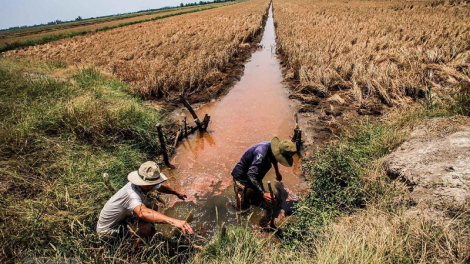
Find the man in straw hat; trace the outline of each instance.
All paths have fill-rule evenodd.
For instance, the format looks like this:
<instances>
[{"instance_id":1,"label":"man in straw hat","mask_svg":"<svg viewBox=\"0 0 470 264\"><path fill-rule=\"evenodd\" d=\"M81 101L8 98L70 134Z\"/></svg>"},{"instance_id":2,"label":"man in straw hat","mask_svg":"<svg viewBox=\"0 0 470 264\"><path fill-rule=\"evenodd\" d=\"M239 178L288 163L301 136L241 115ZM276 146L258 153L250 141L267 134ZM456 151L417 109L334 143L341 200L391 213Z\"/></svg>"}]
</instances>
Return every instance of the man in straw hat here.
<instances>
[{"instance_id":1,"label":"man in straw hat","mask_svg":"<svg viewBox=\"0 0 470 264\"><path fill-rule=\"evenodd\" d=\"M105 205L100 214L96 229L99 235L109 235L113 237L121 237L129 233L128 224L135 233L141 237L147 237L153 234L153 225L150 223L165 223L170 224L181 230L185 234L192 234L193 231L190 225L185 221L172 218L153 210L147 194L155 189L163 193L176 195L179 199L184 200L187 198L186 194L177 191L163 183L168 179L161 173L157 164L152 161L147 161L141 165L139 169L128 174L128 183L112 196Z\"/></svg>"},{"instance_id":2,"label":"man in straw hat","mask_svg":"<svg viewBox=\"0 0 470 264\"><path fill-rule=\"evenodd\" d=\"M289 140L280 141L278 137L274 137L271 141L267 141L259 143L249 148L244 154L241 159L234 168L231 174L234 180L234 187L237 209L246 209L252 203L256 203L256 201L264 201L269 204L273 203L270 193L265 191L262 182L263 179L272 166L275 170L277 180L281 182L282 178L278 168L278 163L287 167L291 167L293 163L293 155L297 152L296 145Z\"/></svg>"}]
</instances>

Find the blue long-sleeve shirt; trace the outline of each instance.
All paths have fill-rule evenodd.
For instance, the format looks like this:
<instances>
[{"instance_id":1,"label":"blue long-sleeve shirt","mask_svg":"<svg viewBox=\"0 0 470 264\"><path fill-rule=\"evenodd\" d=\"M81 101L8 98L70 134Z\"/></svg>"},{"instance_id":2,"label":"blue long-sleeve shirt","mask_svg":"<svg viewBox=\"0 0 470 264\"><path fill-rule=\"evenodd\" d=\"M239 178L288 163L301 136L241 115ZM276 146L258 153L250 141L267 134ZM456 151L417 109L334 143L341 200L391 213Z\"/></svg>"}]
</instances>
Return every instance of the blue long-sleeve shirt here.
<instances>
[{"instance_id":1,"label":"blue long-sleeve shirt","mask_svg":"<svg viewBox=\"0 0 470 264\"><path fill-rule=\"evenodd\" d=\"M271 141L266 141L257 144L249 148L243 155L240 160L235 166L231 174L235 180L247 185L261 195L263 195L265 191L262 182L263 179L267 173L271 168L272 164L271 160L275 160L271 150Z\"/></svg>"}]
</instances>

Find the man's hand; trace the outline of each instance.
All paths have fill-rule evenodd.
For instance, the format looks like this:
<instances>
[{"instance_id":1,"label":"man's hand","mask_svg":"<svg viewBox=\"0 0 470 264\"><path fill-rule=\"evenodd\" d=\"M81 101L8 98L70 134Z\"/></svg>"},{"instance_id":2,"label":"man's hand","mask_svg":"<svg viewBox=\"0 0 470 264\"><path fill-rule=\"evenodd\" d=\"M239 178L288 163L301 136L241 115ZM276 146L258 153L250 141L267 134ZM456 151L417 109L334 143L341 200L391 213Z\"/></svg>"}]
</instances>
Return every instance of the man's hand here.
<instances>
[{"instance_id":1,"label":"man's hand","mask_svg":"<svg viewBox=\"0 0 470 264\"><path fill-rule=\"evenodd\" d=\"M194 234L193 230L189 224L185 221L177 219L170 217L151 209L148 208L144 205L143 204L136 206L133 210L134 214L139 217L139 219L143 220L147 222L156 223L166 223L170 224L174 226L182 231L184 235L189 234Z\"/></svg>"},{"instance_id":2,"label":"man's hand","mask_svg":"<svg viewBox=\"0 0 470 264\"><path fill-rule=\"evenodd\" d=\"M187 195L186 194L181 192L177 192L177 194L176 194L178 198L184 201L187 197Z\"/></svg>"},{"instance_id":3,"label":"man's hand","mask_svg":"<svg viewBox=\"0 0 470 264\"><path fill-rule=\"evenodd\" d=\"M183 233L183 235L189 234L193 234L194 232L190 225L185 221L176 219L175 218L173 223L172 223L176 228L180 229Z\"/></svg>"},{"instance_id":4,"label":"man's hand","mask_svg":"<svg viewBox=\"0 0 470 264\"><path fill-rule=\"evenodd\" d=\"M270 193L264 193L263 196L264 200L269 204L272 204L273 203L273 199L271 197Z\"/></svg>"},{"instance_id":5,"label":"man's hand","mask_svg":"<svg viewBox=\"0 0 470 264\"><path fill-rule=\"evenodd\" d=\"M176 195L178 198L184 201L187 197L186 193L180 192L172 188L168 185L163 183L164 184L161 184L159 189L158 190L158 191L163 193Z\"/></svg>"},{"instance_id":6,"label":"man's hand","mask_svg":"<svg viewBox=\"0 0 470 264\"><path fill-rule=\"evenodd\" d=\"M282 181L282 176L279 171L276 171L276 180L280 182Z\"/></svg>"}]
</instances>

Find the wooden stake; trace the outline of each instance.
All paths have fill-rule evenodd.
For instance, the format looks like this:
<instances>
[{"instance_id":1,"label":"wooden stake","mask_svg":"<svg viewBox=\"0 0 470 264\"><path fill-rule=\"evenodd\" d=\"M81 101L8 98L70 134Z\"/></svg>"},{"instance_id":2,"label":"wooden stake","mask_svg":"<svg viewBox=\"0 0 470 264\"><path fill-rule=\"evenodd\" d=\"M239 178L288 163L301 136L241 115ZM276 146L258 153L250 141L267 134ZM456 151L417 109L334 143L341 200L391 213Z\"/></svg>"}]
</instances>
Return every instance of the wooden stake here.
<instances>
[{"instance_id":1,"label":"wooden stake","mask_svg":"<svg viewBox=\"0 0 470 264\"><path fill-rule=\"evenodd\" d=\"M300 153L300 149L302 144L302 131L298 124L298 115L296 112L294 116L295 124L294 133L292 138L291 141L296 143L297 152Z\"/></svg>"},{"instance_id":2,"label":"wooden stake","mask_svg":"<svg viewBox=\"0 0 470 264\"><path fill-rule=\"evenodd\" d=\"M302 143L302 130L299 128L295 128L294 130L294 134L292 138L292 141L296 144L297 152L300 152L301 147Z\"/></svg>"},{"instance_id":3,"label":"wooden stake","mask_svg":"<svg viewBox=\"0 0 470 264\"><path fill-rule=\"evenodd\" d=\"M168 152L167 154L166 146L163 133L162 130L162 126L160 123L156 125L156 128L157 130L160 143L164 161L165 165L171 168L171 169L175 169L175 165L174 167L169 161Z\"/></svg>"},{"instance_id":4,"label":"wooden stake","mask_svg":"<svg viewBox=\"0 0 470 264\"><path fill-rule=\"evenodd\" d=\"M272 202L271 207L271 212L270 227L276 229L276 227L274 223L274 213L275 208L274 203L274 197L273 190L271 185L271 181L268 181L268 187L270 194Z\"/></svg>"},{"instance_id":5,"label":"wooden stake","mask_svg":"<svg viewBox=\"0 0 470 264\"><path fill-rule=\"evenodd\" d=\"M187 120L186 122L187 118L185 115L183 122L184 122L184 138L187 138L188 134L187 127Z\"/></svg>"},{"instance_id":6,"label":"wooden stake","mask_svg":"<svg viewBox=\"0 0 470 264\"><path fill-rule=\"evenodd\" d=\"M208 124L210 121L210 115L207 114L204 116L203 123L204 130L207 130Z\"/></svg>"},{"instance_id":7,"label":"wooden stake","mask_svg":"<svg viewBox=\"0 0 470 264\"><path fill-rule=\"evenodd\" d=\"M177 132L174 143L173 148L176 148L179 141L180 141L181 134L181 130L180 128Z\"/></svg>"},{"instance_id":8,"label":"wooden stake","mask_svg":"<svg viewBox=\"0 0 470 264\"><path fill-rule=\"evenodd\" d=\"M225 225L225 222L223 222L221 228L221 235L222 237L226 237L227 235L227 229Z\"/></svg>"},{"instance_id":9,"label":"wooden stake","mask_svg":"<svg viewBox=\"0 0 470 264\"><path fill-rule=\"evenodd\" d=\"M188 110L194 119L195 122L199 130L202 131L204 130L201 122L198 118L198 117L193 109L189 103L187 102L182 93L180 93L180 99L184 105Z\"/></svg>"}]
</instances>

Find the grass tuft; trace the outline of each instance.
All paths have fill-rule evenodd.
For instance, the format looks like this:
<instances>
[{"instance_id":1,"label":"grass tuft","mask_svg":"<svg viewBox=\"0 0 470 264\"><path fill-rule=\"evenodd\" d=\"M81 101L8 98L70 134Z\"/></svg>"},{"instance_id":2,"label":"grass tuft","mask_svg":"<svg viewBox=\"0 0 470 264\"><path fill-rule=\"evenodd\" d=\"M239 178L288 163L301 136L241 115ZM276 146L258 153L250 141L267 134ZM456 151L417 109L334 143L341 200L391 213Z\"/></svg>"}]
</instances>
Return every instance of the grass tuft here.
<instances>
[{"instance_id":1,"label":"grass tuft","mask_svg":"<svg viewBox=\"0 0 470 264\"><path fill-rule=\"evenodd\" d=\"M251 263L259 258L259 254L263 247L265 240L253 234L252 231L245 227L234 227L236 228L228 229L226 237L219 234L213 242L209 244L196 261L198 263Z\"/></svg>"},{"instance_id":2,"label":"grass tuft","mask_svg":"<svg viewBox=\"0 0 470 264\"><path fill-rule=\"evenodd\" d=\"M37 68L6 60L0 60L0 113L1 117L0 136L0 203L4 209L0 211L0 262L21 260L38 256L52 258L78 258L84 262L120 258L112 253L114 249L99 239L94 231L98 215L105 202L112 194L106 189L101 176L104 171L110 174L112 183L117 189L126 183L126 175L147 159L153 159L159 148L154 127L156 123L165 123L164 112L145 107L141 100L125 92L128 86L115 80L109 80L92 68L82 69L68 79L61 79L51 76L50 67L43 65Z\"/></svg>"}]
</instances>

